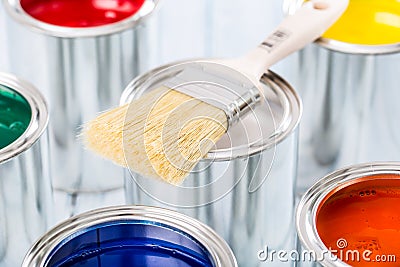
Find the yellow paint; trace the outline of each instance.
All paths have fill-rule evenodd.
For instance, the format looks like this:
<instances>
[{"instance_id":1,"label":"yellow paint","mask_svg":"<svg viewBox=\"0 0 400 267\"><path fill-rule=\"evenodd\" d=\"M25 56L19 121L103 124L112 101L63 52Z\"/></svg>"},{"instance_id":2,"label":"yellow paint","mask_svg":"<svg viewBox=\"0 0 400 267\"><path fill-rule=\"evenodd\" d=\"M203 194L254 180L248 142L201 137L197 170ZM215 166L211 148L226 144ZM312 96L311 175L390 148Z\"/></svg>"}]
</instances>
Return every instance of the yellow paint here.
<instances>
[{"instance_id":1,"label":"yellow paint","mask_svg":"<svg viewBox=\"0 0 400 267\"><path fill-rule=\"evenodd\" d=\"M323 37L353 44L374 45L378 45L400 43L400 0L350 0L350 3L347 9L343 15L323 36Z\"/></svg>"}]
</instances>

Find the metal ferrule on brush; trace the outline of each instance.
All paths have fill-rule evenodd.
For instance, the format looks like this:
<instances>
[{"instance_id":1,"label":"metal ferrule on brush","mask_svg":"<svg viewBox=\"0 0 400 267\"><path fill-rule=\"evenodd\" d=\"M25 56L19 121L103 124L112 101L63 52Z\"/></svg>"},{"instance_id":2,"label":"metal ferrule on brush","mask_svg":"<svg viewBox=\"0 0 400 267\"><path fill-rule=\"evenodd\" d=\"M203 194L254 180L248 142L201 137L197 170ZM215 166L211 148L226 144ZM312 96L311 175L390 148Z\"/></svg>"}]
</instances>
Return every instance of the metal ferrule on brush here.
<instances>
[{"instance_id":1,"label":"metal ferrule on brush","mask_svg":"<svg viewBox=\"0 0 400 267\"><path fill-rule=\"evenodd\" d=\"M237 84L229 80L220 77L215 74L195 68L188 68L183 71L171 79L165 84L167 87L200 100L206 103L216 107L222 110L226 113L228 124L228 128L238 122L243 115L252 110L255 105L260 102L261 98L260 91L255 87L246 87L241 84Z\"/></svg>"},{"instance_id":2,"label":"metal ferrule on brush","mask_svg":"<svg viewBox=\"0 0 400 267\"><path fill-rule=\"evenodd\" d=\"M245 93L225 107L224 110L228 118L229 127L230 126L238 122L241 116L242 116L253 109L256 104L260 102L261 96L259 90L250 89Z\"/></svg>"}]
</instances>

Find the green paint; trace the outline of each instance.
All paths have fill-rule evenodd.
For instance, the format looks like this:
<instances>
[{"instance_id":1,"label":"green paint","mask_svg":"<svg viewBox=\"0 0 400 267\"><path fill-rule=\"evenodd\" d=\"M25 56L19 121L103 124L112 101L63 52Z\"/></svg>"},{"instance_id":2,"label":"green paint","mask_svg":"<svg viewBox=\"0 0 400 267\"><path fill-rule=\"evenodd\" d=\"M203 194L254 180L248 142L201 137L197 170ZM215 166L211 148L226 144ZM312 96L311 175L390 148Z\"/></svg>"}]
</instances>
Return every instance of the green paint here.
<instances>
[{"instance_id":1,"label":"green paint","mask_svg":"<svg viewBox=\"0 0 400 267\"><path fill-rule=\"evenodd\" d=\"M19 94L15 91L8 87L0 85L0 149L1 149L11 144L23 134L27 128L31 120L31 116L32 112L29 104L26 99Z\"/></svg>"}]
</instances>

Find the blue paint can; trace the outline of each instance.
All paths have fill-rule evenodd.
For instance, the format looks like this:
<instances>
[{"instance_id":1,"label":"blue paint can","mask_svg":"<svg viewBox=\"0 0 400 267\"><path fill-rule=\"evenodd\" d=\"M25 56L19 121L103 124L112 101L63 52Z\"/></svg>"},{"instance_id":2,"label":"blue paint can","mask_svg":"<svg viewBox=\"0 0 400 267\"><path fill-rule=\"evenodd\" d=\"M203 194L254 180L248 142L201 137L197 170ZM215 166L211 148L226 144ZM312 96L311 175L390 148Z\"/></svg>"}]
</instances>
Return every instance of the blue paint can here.
<instances>
[{"instance_id":1,"label":"blue paint can","mask_svg":"<svg viewBox=\"0 0 400 267\"><path fill-rule=\"evenodd\" d=\"M237 267L236 260L231 250L224 240L215 233L211 228L192 218L174 211L154 207L142 206L116 206L95 210L70 218L52 229L34 244L27 254L22 265L24 267L88 267L111 266L117 267L140 266L152 267L159 266L202 267Z\"/></svg>"}]
</instances>

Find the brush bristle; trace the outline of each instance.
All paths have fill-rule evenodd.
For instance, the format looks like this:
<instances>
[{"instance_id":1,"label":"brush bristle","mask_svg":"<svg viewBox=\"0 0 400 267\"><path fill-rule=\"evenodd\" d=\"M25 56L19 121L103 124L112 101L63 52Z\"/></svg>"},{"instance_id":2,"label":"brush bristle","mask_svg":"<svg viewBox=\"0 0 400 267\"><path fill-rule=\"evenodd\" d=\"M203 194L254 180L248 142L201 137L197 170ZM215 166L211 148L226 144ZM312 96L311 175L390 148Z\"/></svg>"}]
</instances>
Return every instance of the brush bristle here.
<instances>
[{"instance_id":1,"label":"brush bristle","mask_svg":"<svg viewBox=\"0 0 400 267\"><path fill-rule=\"evenodd\" d=\"M114 109L104 113L84 126L83 135L86 147L118 164L129 168L133 171L147 177L161 178L169 183L180 184L183 180L194 167L208 152L226 131L228 123L226 115L224 111L195 98L165 87L161 87L128 104Z\"/></svg>"}]
</instances>

